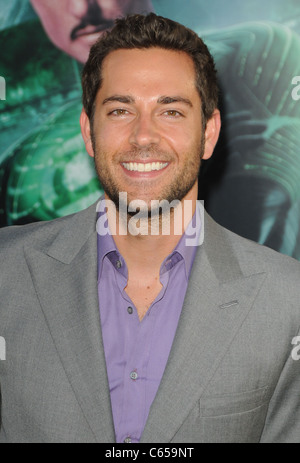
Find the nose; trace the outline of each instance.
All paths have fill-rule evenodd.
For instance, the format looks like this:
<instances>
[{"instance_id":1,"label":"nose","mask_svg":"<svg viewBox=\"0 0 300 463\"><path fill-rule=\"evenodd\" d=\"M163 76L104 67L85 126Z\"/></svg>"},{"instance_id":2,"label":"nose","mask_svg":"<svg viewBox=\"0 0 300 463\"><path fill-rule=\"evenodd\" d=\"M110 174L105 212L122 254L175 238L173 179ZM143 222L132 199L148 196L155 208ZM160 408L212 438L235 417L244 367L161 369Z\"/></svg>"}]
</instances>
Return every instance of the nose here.
<instances>
[{"instance_id":1,"label":"nose","mask_svg":"<svg viewBox=\"0 0 300 463\"><path fill-rule=\"evenodd\" d=\"M67 3L68 11L68 12L77 18L80 19L85 16L88 10L89 4L89 0L68 0L68 5Z\"/></svg>"},{"instance_id":2,"label":"nose","mask_svg":"<svg viewBox=\"0 0 300 463\"><path fill-rule=\"evenodd\" d=\"M130 144L131 144L137 147L144 148L153 145L159 144L161 137L158 128L155 123L151 115L139 115L134 122L130 136L129 140Z\"/></svg>"}]
</instances>

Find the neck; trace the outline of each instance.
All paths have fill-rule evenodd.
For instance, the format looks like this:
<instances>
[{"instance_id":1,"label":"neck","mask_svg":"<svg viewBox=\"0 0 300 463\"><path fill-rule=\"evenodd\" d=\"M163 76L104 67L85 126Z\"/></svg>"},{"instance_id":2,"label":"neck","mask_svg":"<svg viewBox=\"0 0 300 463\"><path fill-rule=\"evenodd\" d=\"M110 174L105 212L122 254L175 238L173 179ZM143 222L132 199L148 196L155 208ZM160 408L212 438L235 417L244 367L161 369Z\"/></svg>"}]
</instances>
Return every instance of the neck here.
<instances>
[{"instance_id":1,"label":"neck","mask_svg":"<svg viewBox=\"0 0 300 463\"><path fill-rule=\"evenodd\" d=\"M107 202L107 215L110 228L113 232L113 236L117 247L124 258L131 275L136 275L139 277L146 275L158 276L161 265L163 261L172 251L176 246L188 225L196 209L198 185L194 185L188 194L180 201L176 207L166 210L160 216L138 219L139 213L132 217L128 216L122 218L120 211L112 210L112 206L110 201ZM112 229L113 221L115 221L116 226Z\"/></svg>"}]
</instances>

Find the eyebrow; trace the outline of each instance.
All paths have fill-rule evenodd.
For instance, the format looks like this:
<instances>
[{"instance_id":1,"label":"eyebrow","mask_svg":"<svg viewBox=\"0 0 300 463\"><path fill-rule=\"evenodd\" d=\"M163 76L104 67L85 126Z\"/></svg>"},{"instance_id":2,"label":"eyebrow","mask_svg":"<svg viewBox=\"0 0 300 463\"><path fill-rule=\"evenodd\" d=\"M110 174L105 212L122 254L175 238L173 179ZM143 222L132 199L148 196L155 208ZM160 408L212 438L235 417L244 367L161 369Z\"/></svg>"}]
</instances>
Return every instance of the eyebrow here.
<instances>
[{"instance_id":1,"label":"eyebrow","mask_svg":"<svg viewBox=\"0 0 300 463\"><path fill-rule=\"evenodd\" d=\"M134 103L134 98L128 95L113 95L103 100L102 104L104 105L110 102L118 102L126 104L130 104Z\"/></svg>"},{"instance_id":2,"label":"eyebrow","mask_svg":"<svg viewBox=\"0 0 300 463\"><path fill-rule=\"evenodd\" d=\"M162 104L184 103L190 107L194 107L190 99L179 96L162 96L158 98L157 103ZM114 95L104 99L102 103L104 105L111 102L119 102L125 104L132 104L136 101L135 100L132 96L128 95Z\"/></svg>"},{"instance_id":3,"label":"eyebrow","mask_svg":"<svg viewBox=\"0 0 300 463\"><path fill-rule=\"evenodd\" d=\"M178 103L183 103L191 107L193 107L192 101L187 98L184 98L180 96L161 96L157 101L158 103L163 104L169 104Z\"/></svg>"}]
</instances>

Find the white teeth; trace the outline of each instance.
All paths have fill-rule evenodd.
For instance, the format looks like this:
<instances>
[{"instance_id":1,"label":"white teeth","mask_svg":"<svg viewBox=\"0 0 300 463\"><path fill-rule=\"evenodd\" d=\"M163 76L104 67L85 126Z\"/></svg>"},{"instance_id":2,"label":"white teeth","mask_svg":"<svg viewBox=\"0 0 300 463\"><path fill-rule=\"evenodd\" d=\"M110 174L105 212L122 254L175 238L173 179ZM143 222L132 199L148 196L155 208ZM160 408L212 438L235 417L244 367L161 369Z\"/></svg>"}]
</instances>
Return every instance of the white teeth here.
<instances>
[{"instance_id":1,"label":"white teeth","mask_svg":"<svg viewBox=\"0 0 300 463\"><path fill-rule=\"evenodd\" d=\"M168 163L157 162L147 163L135 163L131 162L129 163L122 163L122 164L127 170L132 171L145 172L149 172L162 169L168 165Z\"/></svg>"}]
</instances>

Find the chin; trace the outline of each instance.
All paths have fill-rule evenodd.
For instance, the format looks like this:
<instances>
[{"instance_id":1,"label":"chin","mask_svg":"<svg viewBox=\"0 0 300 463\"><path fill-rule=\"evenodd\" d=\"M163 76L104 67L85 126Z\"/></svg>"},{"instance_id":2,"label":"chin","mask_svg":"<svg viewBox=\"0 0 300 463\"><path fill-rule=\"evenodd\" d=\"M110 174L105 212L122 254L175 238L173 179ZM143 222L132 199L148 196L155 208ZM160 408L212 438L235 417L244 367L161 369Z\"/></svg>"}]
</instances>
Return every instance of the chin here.
<instances>
[{"instance_id":1,"label":"chin","mask_svg":"<svg viewBox=\"0 0 300 463\"><path fill-rule=\"evenodd\" d=\"M84 64L87 60L89 55L90 47L86 47L82 45L76 44L76 46L72 46L73 44L72 42L69 47L59 47L60 49L73 58L80 62Z\"/></svg>"}]
</instances>

